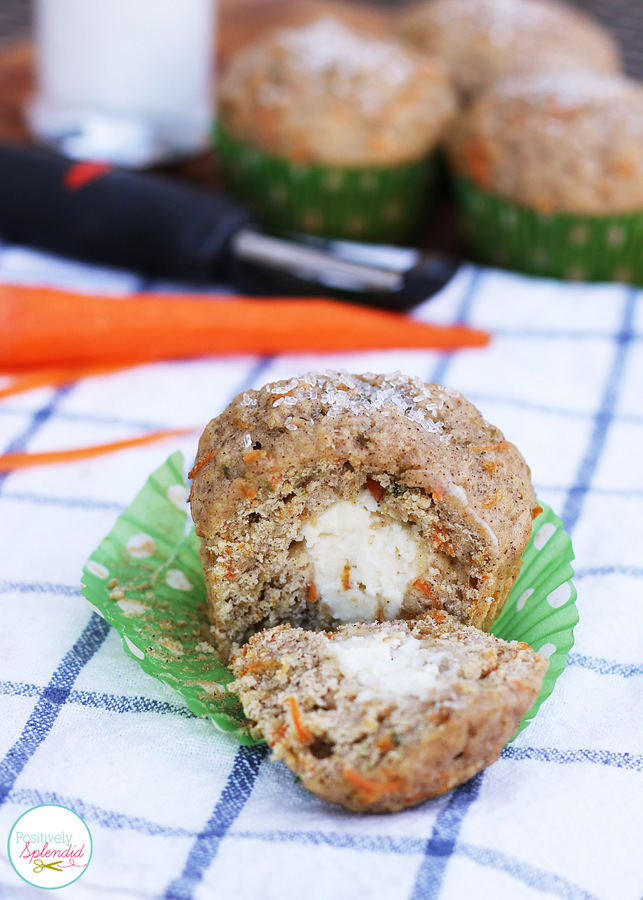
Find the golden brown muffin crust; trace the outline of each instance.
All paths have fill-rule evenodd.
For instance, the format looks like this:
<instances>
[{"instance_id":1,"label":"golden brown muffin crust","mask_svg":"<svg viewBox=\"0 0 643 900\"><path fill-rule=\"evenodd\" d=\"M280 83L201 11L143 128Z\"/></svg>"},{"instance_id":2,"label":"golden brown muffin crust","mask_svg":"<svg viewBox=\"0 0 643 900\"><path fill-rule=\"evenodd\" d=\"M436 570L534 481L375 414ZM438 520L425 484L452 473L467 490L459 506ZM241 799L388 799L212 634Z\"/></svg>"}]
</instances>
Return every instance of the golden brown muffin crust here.
<instances>
[{"instance_id":1,"label":"golden brown muffin crust","mask_svg":"<svg viewBox=\"0 0 643 900\"><path fill-rule=\"evenodd\" d=\"M455 97L441 63L419 54L399 40L358 33L336 20L322 19L304 27L281 29L240 52L231 63L222 78L219 95L219 119L233 136L266 152L295 162L353 166L390 165L423 159L437 144L455 111Z\"/></svg>"},{"instance_id":2,"label":"golden brown muffin crust","mask_svg":"<svg viewBox=\"0 0 643 900\"><path fill-rule=\"evenodd\" d=\"M553 0L433 0L419 4L401 15L398 32L414 45L438 57L447 65L456 85L467 98L486 89L503 77L532 72L564 72L578 70L612 73L620 72L620 55L617 43L606 30L579 10Z\"/></svg>"},{"instance_id":3,"label":"golden brown muffin crust","mask_svg":"<svg viewBox=\"0 0 643 900\"><path fill-rule=\"evenodd\" d=\"M643 83L617 76L603 76L590 73L567 73L563 75L539 74L507 79L476 100L454 129L449 148L451 166L484 188L545 213L568 212L600 215L641 210L643 203Z\"/></svg>"}]
</instances>

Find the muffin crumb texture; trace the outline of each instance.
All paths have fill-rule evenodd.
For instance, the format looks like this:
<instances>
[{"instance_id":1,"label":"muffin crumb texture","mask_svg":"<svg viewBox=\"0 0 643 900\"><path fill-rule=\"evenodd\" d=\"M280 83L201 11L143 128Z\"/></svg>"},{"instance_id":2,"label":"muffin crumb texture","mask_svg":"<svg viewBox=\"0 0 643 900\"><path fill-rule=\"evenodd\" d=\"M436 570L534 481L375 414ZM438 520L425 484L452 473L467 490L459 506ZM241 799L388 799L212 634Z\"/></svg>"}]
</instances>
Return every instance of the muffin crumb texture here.
<instances>
[{"instance_id":1,"label":"muffin crumb texture","mask_svg":"<svg viewBox=\"0 0 643 900\"><path fill-rule=\"evenodd\" d=\"M272 747L274 757L285 761L307 789L326 800L360 812L390 812L418 804L467 780L497 758L540 690L548 662L523 643L509 643L458 622L443 612L431 611L418 621L344 625L332 633L317 633L284 625L255 635L231 661L235 680L231 687L240 695L244 709L257 731Z\"/></svg>"}]
</instances>

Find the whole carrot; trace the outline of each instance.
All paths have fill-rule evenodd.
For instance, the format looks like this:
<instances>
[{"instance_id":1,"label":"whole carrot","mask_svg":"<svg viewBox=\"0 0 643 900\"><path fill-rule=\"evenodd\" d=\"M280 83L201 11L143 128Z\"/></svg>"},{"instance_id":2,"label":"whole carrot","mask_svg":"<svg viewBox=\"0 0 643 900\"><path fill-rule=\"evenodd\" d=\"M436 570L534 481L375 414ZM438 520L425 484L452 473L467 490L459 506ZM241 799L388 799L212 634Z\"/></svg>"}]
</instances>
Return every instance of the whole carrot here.
<instances>
[{"instance_id":1,"label":"whole carrot","mask_svg":"<svg viewBox=\"0 0 643 900\"><path fill-rule=\"evenodd\" d=\"M142 294L117 298L11 285L0 285L0 369L11 371L37 367L131 364L218 354L262 354L349 351L394 348L428 348L445 350L486 345L490 335L460 325L446 326L421 323L399 314L359 307L328 299L254 299L214 295Z\"/></svg>"}]
</instances>

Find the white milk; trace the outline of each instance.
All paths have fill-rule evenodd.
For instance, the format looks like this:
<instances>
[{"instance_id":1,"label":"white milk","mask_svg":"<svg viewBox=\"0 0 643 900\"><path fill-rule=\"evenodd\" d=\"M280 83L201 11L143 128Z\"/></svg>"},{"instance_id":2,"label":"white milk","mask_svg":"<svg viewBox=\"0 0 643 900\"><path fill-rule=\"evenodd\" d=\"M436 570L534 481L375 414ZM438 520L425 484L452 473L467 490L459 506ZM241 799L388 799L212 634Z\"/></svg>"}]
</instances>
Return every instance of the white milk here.
<instances>
[{"instance_id":1,"label":"white milk","mask_svg":"<svg viewBox=\"0 0 643 900\"><path fill-rule=\"evenodd\" d=\"M216 0L36 0L36 20L38 91L27 112L30 124L36 135L71 156L97 158L128 165L142 165L160 158L191 152L205 145L213 117L213 86Z\"/></svg>"}]
</instances>

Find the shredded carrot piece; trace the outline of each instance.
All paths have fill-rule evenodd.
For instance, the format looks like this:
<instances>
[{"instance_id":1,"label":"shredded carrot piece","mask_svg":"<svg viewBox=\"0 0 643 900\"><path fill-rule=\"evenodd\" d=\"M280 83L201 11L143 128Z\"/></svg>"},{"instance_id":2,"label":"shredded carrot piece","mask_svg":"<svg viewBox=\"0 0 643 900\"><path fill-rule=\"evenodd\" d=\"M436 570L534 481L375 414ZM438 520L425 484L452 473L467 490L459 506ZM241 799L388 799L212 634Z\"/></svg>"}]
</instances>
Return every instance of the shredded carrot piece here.
<instances>
[{"instance_id":1,"label":"shredded carrot piece","mask_svg":"<svg viewBox=\"0 0 643 900\"><path fill-rule=\"evenodd\" d=\"M482 506L486 508L491 508L497 505L501 500L505 493L499 489L490 495L482 501Z\"/></svg>"},{"instance_id":2,"label":"shredded carrot piece","mask_svg":"<svg viewBox=\"0 0 643 900\"><path fill-rule=\"evenodd\" d=\"M10 471L23 468L77 461L91 458L125 449L143 445L166 438L195 432L200 429L189 428L185 429L168 429L151 432L132 438L112 442L62 450L31 453L21 452L11 452L0 456L0 472Z\"/></svg>"},{"instance_id":3,"label":"shredded carrot piece","mask_svg":"<svg viewBox=\"0 0 643 900\"><path fill-rule=\"evenodd\" d=\"M217 452L215 449L204 454L195 464L189 473L188 477L191 479L199 472L201 468L215 456Z\"/></svg>"},{"instance_id":4,"label":"shredded carrot piece","mask_svg":"<svg viewBox=\"0 0 643 900\"><path fill-rule=\"evenodd\" d=\"M532 513L532 520L534 519L543 512L543 508L539 505L538 504L533 508Z\"/></svg>"},{"instance_id":5,"label":"shredded carrot piece","mask_svg":"<svg viewBox=\"0 0 643 900\"><path fill-rule=\"evenodd\" d=\"M261 674L271 670L277 668L279 664L276 660L270 659L255 659L248 663L243 668L241 674L244 676L250 674Z\"/></svg>"},{"instance_id":6,"label":"shredded carrot piece","mask_svg":"<svg viewBox=\"0 0 643 900\"><path fill-rule=\"evenodd\" d=\"M304 723L302 717L298 702L294 696L291 696L285 699L287 704L288 704L293 724L296 730L302 744L309 744L312 740L312 735Z\"/></svg>"},{"instance_id":7,"label":"shredded carrot piece","mask_svg":"<svg viewBox=\"0 0 643 900\"><path fill-rule=\"evenodd\" d=\"M349 562L344 565L342 580L342 586L344 591L349 590L350 586L350 570L351 568Z\"/></svg>"},{"instance_id":8,"label":"shredded carrot piece","mask_svg":"<svg viewBox=\"0 0 643 900\"><path fill-rule=\"evenodd\" d=\"M262 449L258 449L250 451L243 456L244 461L250 464L255 462L267 456L267 451Z\"/></svg>"},{"instance_id":9,"label":"shredded carrot piece","mask_svg":"<svg viewBox=\"0 0 643 900\"><path fill-rule=\"evenodd\" d=\"M390 751L394 747L394 743L393 738L391 732L381 738L376 742L376 747L380 750L385 753Z\"/></svg>"},{"instance_id":10,"label":"shredded carrot piece","mask_svg":"<svg viewBox=\"0 0 643 900\"><path fill-rule=\"evenodd\" d=\"M352 785L357 788L365 795L367 799L374 800L384 795L396 792L399 788L399 783L393 780L378 782L367 778L349 767L344 767L343 772L345 779Z\"/></svg>"},{"instance_id":11,"label":"shredded carrot piece","mask_svg":"<svg viewBox=\"0 0 643 900\"><path fill-rule=\"evenodd\" d=\"M375 480L368 476L367 479L367 486L369 491L375 500L379 503L387 493L387 489Z\"/></svg>"},{"instance_id":12,"label":"shredded carrot piece","mask_svg":"<svg viewBox=\"0 0 643 900\"><path fill-rule=\"evenodd\" d=\"M470 448L473 452L479 453L496 451L503 452L507 451L511 446L510 442L503 440L497 443L490 443L483 445L471 445Z\"/></svg>"},{"instance_id":13,"label":"shredded carrot piece","mask_svg":"<svg viewBox=\"0 0 643 900\"><path fill-rule=\"evenodd\" d=\"M431 584L423 579L418 579L414 582L414 586L420 590L428 598L433 601L436 600L437 596L434 589Z\"/></svg>"},{"instance_id":14,"label":"shredded carrot piece","mask_svg":"<svg viewBox=\"0 0 643 900\"><path fill-rule=\"evenodd\" d=\"M307 588L308 598L310 602L316 602L318 598L318 594L316 586L314 583L310 583Z\"/></svg>"},{"instance_id":15,"label":"shredded carrot piece","mask_svg":"<svg viewBox=\"0 0 643 900\"><path fill-rule=\"evenodd\" d=\"M276 742L284 737L286 733L287 729L287 723L283 722L276 730L271 733L269 742L272 747Z\"/></svg>"},{"instance_id":16,"label":"shredded carrot piece","mask_svg":"<svg viewBox=\"0 0 643 900\"><path fill-rule=\"evenodd\" d=\"M114 365L112 366L92 366L86 367L37 370L16 376L8 386L0 389L0 400L10 396L25 392L41 387L54 387L76 381L82 378L108 374L132 367L129 366Z\"/></svg>"}]
</instances>

